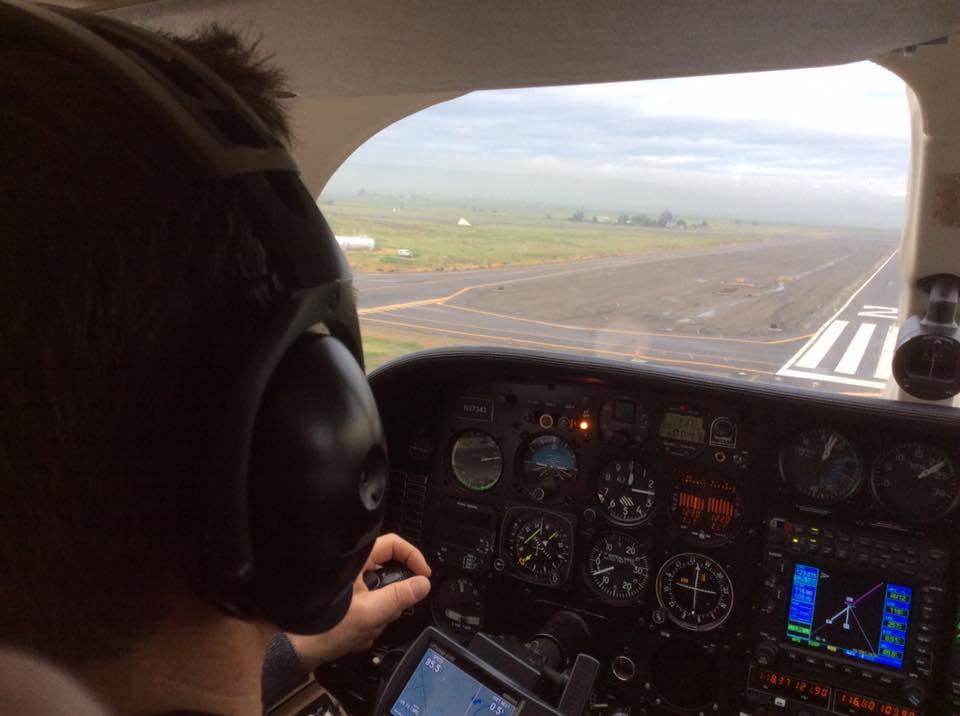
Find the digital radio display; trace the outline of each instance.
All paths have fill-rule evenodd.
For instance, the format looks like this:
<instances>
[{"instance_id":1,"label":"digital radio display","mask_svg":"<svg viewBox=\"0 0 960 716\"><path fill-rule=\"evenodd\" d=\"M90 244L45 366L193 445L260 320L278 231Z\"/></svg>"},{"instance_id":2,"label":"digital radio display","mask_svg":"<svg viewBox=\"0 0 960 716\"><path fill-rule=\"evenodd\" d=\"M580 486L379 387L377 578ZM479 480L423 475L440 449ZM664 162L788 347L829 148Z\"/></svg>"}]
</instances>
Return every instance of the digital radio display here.
<instances>
[{"instance_id":1,"label":"digital radio display","mask_svg":"<svg viewBox=\"0 0 960 716\"><path fill-rule=\"evenodd\" d=\"M786 631L786 637L794 643L826 652L898 669L903 665L912 600L912 588L876 579L799 563L795 564ZM875 713L865 711L849 713Z\"/></svg>"},{"instance_id":2,"label":"digital radio display","mask_svg":"<svg viewBox=\"0 0 960 716\"><path fill-rule=\"evenodd\" d=\"M839 713L846 714L850 716L862 716L866 715L875 716L918 716L917 710L881 700L865 695L838 689L834 710Z\"/></svg>"},{"instance_id":3,"label":"digital radio display","mask_svg":"<svg viewBox=\"0 0 960 716\"><path fill-rule=\"evenodd\" d=\"M705 440L704 419L698 415L675 412L666 412L663 417L659 431L660 437L672 439L688 443L703 444Z\"/></svg>"},{"instance_id":4,"label":"digital radio display","mask_svg":"<svg viewBox=\"0 0 960 716\"><path fill-rule=\"evenodd\" d=\"M824 708L828 708L831 692L831 687L817 682L776 671L751 666L748 683L750 688L788 699L799 701Z\"/></svg>"}]
</instances>

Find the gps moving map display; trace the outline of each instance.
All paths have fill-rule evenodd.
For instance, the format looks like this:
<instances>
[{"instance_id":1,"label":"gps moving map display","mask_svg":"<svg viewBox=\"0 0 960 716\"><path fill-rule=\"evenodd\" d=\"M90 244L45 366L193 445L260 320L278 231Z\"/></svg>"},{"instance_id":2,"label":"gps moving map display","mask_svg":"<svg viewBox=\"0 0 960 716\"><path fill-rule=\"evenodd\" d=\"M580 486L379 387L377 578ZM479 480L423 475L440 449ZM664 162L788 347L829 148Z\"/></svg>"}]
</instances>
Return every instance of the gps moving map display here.
<instances>
[{"instance_id":1,"label":"gps moving map display","mask_svg":"<svg viewBox=\"0 0 960 716\"><path fill-rule=\"evenodd\" d=\"M423 656L390 710L391 716L513 716L517 706L505 697L498 694L458 667L450 660L431 647L426 649Z\"/></svg>"},{"instance_id":2,"label":"gps moving map display","mask_svg":"<svg viewBox=\"0 0 960 716\"><path fill-rule=\"evenodd\" d=\"M826 571L810 565L795 564L786 632L787 638L796 643L868 662L898 669L902 668L913 592L911 588L838 571Z\"/></svg>"}]
</instances>

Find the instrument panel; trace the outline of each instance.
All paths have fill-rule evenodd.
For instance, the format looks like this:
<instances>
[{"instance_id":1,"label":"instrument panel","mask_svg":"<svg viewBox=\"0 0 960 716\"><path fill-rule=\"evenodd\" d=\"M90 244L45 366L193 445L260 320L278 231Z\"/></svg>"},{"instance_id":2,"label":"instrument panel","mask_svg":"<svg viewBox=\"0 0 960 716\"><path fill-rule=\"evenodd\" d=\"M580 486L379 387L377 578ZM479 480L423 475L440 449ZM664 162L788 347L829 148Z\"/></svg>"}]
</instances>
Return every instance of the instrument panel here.
<instances>
[{"instance_id":1,"label":"instrument panel","mask_svg":"<svg viewBox=\"0 0 960 716\"><path fill-rule=\"evenodd\" d=\"M595 653L604 669L594 700L595 714L619 707L652 714L748 713L783 702L781 713L791 713L798 693L770 685L770 678L806 679L831 692L824 708L802 702L808 713L847 713L836 699L860 694L845 681L818 680L802 663L787 676L772 667L820 646L819 641L790 642L781 626L766 628L770 619L785 621L793 564L820 569L846 552L855 567L846 581L859 588L879 567L854 562L861 553L808 535L773 544L774 519L832 533L830 526L886 536L893 549L899 538L919 538L950 554L960 498L955 418L948 412L924 420L900 405L851 400L841 409L809 394L789 395L601 364L590 368L552 356L548 363L522 355L499 359L439 356L430 370L385 372L371 380L384 417L394 469L387 526L420 545L434 569L435 588L430 609L406 627L419 628L426 619L466 642L476 630L527 637L558 609L575 610L590 626ZM906 673L912 662L894 670L876 700L897 705L906 683L922 682L927 694L942 680L951 655L942 652L940 672ZM773 660L757 660L757 645L777 645ZM773 558L784 562L777 581L763 572ZM941 713L927 696L920 713ZM429 384L413 376L431 375Z\"/></svg>"}]
</instances>

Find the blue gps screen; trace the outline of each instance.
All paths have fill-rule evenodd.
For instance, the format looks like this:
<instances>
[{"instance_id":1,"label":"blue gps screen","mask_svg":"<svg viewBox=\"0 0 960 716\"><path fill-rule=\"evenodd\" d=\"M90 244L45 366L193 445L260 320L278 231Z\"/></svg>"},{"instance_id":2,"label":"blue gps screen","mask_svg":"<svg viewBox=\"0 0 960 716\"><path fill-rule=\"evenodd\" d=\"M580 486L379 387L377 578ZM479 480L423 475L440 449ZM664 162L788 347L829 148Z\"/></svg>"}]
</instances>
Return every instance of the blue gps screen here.
<instances>
[{"instance_id":1,"label":"blue gps screen","mask_svg":"<svg viewBox=\"0 0 960 716\"><path fill-rule=\"evenodd\" d=\"M468 674L430 646L426 651L390 710L391 716L513 716L516 707L514 703L493 691Z\"/></svg>"},{"instance_id":2,"label":"blue gps screen","mask_svg":"<svg viewBox=\"0 0 960 716\"><path fill-rule=\"evenodd\" d=\"M798 563L794 565L794 574L785 636L792 642L827 652L898 669L903 665L912 600L912 588L877 579Z\"/></svg>"}]
</instances>

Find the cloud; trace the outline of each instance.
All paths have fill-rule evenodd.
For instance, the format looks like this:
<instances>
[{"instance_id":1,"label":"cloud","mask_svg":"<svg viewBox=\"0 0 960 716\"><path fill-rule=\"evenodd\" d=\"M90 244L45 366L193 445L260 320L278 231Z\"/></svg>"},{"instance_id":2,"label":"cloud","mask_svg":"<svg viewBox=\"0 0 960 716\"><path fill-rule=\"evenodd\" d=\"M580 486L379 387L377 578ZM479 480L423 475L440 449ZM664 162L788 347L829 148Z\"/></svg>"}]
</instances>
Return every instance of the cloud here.
<instances>
[{"instance_id":1,"label":"cloud","mask_svg":"<svg viewBox=\"0 0 960 716\"><path fill-rule=\"evenodd\" d=\"M909 158L909 120L903 82L870 62L834 68L584 86L480 92L427 109L388 128L359 149L331 182L327 191L357 191L349 182L362 181L368 190L426 194L423 182L427 173L453 173L462 178L447 188L475 196L491 196L490 190L479 186L482 177L512 177L511 185L528 184L523 196L545 202L567 200L547 178L576 180L583 203L600 202L611 196L610 181L685 189L676 202L699 212L721 204L720 195L762 203L765 214L797 220L797 198L816 196L816 215L806 217L809 222L899 224ZM390 171L392 186L378 187L378 167L409 167L405 188L396 171ZM588 185L602 180L603 190ZM624 211L648 208L623 206Z\"/></svg>"}]
</instances>

